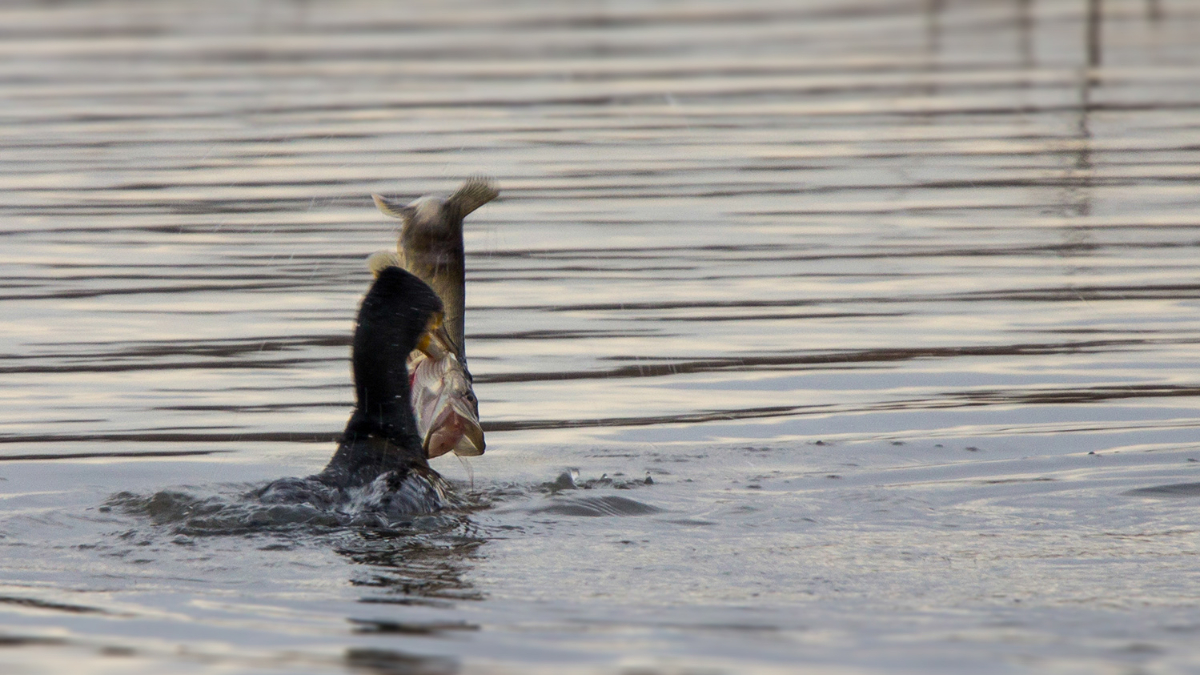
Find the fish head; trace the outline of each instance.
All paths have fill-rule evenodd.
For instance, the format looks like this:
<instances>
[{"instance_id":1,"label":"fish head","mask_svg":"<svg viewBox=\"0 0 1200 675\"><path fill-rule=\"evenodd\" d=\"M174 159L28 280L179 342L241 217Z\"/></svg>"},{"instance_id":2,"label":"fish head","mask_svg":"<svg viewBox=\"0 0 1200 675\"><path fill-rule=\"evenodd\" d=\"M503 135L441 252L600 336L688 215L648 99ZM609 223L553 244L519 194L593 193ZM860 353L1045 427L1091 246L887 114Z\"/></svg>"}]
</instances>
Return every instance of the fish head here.
<instances>
[{"instance_id":1,"label":"fish head","mask_svg":"<svg viewBox=\"0 0 1200 675\"><path fill-rule=\"evenodd\" d=\"M473 391L471 376L457 356L439 315L431 318L429 328L419 341L417 347L410 355L408 363L412 404L418 428L427 457L432 458L452 452L460 456L478 456L484 453L485 441L479 418L478 401Z\"/></svg>"}]
</instances>

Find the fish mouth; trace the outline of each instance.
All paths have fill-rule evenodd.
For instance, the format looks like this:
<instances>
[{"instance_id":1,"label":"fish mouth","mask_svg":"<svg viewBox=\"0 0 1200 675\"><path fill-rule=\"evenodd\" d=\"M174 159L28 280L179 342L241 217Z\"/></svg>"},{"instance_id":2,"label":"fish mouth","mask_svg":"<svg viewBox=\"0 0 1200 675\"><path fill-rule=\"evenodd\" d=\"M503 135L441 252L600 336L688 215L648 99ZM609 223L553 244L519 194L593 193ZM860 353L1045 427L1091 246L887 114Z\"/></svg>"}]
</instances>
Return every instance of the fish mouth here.
<instances>
[{"instance_id":1,"label":"fish mouth","mask_svg":"<svg viewBox=\"0 0 1200 675\"><path fill-rule=\"evenodd\" d=\"M484 434L479 421L478 403L471 385L471 376L458 358L453 343L448 336L440 314L431 318L426 330L409 358L410 387L413 407L426 456L431 459L452 452L460 456L480 456L485 450Z\"/></svg>"},{"instance_id":2,"label":"fish mouth","mask_svg":"<svg viewBox=\"0 0 1200 675\"><path fill-rule=\"evenodd\" d=\"M479 423L477 413L463 398L451 397L447 403L440 408L437 415L424 439L423 447L427 457L431 459L452 452L459 456L478 456L484 453L485 445L483 432Z\"/></svg>"}]
</instances>

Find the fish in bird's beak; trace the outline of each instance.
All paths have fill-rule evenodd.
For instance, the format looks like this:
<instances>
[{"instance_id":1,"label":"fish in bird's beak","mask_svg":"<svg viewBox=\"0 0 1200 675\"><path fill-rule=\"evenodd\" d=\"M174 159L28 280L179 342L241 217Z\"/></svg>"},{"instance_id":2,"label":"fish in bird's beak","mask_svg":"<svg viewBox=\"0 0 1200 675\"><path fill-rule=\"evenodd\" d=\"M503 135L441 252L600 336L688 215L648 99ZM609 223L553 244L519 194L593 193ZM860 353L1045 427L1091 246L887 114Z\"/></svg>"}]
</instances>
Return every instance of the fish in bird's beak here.
<instances>
[{"instance_id":1,"label":"fish in bird's beak","mask_svg":"<svg viewBox=\"0 0 1200 675\"><path fill-rule=\"evenodd\" d=\"M413 407L418 426L418 432L424 440L424 448L428 458L434 458L452 451L459 456L481 456L485 449L484 435L479 420L478 403L471 386L471 377L456 356L441 316L437 315L431 319L426 331L420 338L416 349L409 354L408 365Z\"/></svg>"},{"instance_id":2,"label":"fish in bird's beak","mask_svg":"<svg viewBox=\"0 0 1200 675\"><path fill-rule=\"evenodd\" d=\"M497 197L499 192L490 180L480 177L468 179L451 197L424 196L406 204L373 194L373 200L382 213L403 221L396 252L377 253L368 261L373 272L391 265L402 267L429 284L443 302L445 313L438 325L430 327L417 349L412 352L408 363L414 412L430 458L452 451L461 456L483 455L485 444L479 420L478 403L472 389L472 379L466 364L464 319L465 301L465 256L463 244L463 218Z\"/></svg>"}]
</instances>

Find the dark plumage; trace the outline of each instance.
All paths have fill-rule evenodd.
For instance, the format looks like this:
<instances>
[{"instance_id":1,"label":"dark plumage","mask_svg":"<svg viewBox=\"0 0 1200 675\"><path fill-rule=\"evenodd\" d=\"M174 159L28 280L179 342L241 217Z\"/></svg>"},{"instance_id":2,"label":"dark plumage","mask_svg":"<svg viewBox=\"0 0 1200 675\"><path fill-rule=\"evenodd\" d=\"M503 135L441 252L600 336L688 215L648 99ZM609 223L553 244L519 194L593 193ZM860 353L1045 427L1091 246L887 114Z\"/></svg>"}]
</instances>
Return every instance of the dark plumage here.
<instances>
[{"instance_id":1,"label":"dark plumage","mask_svg":"<svg viewBox=\"0 0 1200 675\"><path fill-rule=\"evenodd\" d=\"M413 413L406 362L432 317L442 311L442 303L430 287L414 275L398 267L389 267L382 270L362 301L355 331L352 356L356 395L355 409L345 429L342 441L330 462L316 478L327 484L342 488L366 485L387 471L394 471L401 477L409 471L437 476L428 465Z\"/></svg>"}]
</instances>

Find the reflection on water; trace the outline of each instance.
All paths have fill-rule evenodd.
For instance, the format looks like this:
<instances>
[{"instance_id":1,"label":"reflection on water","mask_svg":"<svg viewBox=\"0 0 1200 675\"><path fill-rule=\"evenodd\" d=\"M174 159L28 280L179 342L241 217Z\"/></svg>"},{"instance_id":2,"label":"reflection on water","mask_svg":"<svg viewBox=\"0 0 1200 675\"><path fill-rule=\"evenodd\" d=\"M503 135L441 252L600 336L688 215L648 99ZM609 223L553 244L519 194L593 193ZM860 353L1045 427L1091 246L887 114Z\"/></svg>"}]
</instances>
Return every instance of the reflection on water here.
<instances>
[{"instance_id":1,"label":"reflection on water","mask_svg":"<svg viewBox=\"0 0 1200 675\"><path fill-rule=\"evenodd\" d=\"M793 667L1002 672L1017 670L1188 672L1196 669L1195 516L1200 405L1197 246L1200 12L1172 0L843 1L536 5L264 2L204 4L115 0L98 3L10 2L0 13L0 456L0 665L21 672L490 672L494 665L520 672L790 672ZM490 453L467 466L444 460L436 467L457 483L463 506L418 523L358 522L343 512L256 503L247 490L323 467L352 407L348 349L356 305L371 277L363 261L397 236L368 195L444 193L478 172L496 177L503 194L467 222L467 337Z\"/></svg>"}]
</instances>

